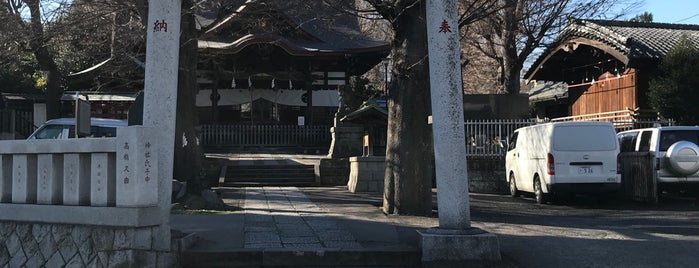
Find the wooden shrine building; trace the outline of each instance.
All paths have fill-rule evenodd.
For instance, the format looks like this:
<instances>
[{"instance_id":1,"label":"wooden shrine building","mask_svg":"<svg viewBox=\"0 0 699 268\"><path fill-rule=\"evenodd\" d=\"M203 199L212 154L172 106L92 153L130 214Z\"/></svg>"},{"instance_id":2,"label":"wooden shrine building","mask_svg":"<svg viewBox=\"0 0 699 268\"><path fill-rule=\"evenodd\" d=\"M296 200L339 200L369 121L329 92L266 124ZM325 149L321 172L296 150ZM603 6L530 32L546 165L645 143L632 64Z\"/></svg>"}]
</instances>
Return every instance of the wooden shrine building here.
<instances>
[{"instance_id":1,"label":"wooden shrine building","mask_svg":"<svg viewBox=\"0 0 699 268\"><path fill-rule=\"evenodd\" d=\"M348 84L349 77L362 75L384 59L390 50L389 43L372 39L361 33L357 17L347 14L342 10L324 5L322 1L313 0L296 5L254 2L241 4L227 15L216 19L216 12L201 12L197 18L200 26L198 80L200 87L196 102L202 124L303 124L308 125L317 124L330 125L338 106L338 86Z\"/></svg>"},{"instance_id":2,"label":"wooden shrine building","mask_svg":"<svg viewBox=\"0 0 699 268\"><path fill-rule=\"evenodd\" d=\"M650 109L647 93L651 76L667 52L677 44L683 35L692 39L695 43L699 43L699 25L690 25L600 20L571 20L570 24L544 52L536 60L524 76L530 86L530 102L534 107L539 118L555 118L567 116L573 119L604 118L613 120L641 119L657 119L657 114Z\"/></svg>"}]
</instances>

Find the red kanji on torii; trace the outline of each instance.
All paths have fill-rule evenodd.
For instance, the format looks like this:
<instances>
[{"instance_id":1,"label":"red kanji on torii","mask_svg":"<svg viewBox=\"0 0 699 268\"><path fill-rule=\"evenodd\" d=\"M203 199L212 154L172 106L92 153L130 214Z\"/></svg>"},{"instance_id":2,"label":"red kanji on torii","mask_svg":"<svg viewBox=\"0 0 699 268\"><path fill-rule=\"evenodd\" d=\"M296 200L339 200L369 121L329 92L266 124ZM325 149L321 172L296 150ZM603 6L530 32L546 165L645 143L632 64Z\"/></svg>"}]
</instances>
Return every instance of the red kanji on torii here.
<instances>
[{"instance_id":1,"label":"red kanji on torii","mask_svg":"<svg viewBox=\"0 0 699 268\"><path fill-rule=\"evenodd\" d=\"M156 20L154 24L153 31L156 32L162 31L167 32L167 24L165 20L161 20L163 21L161 23L160 20Z\"/></svg>"},{"instance_id":2,"label":"red kanji on torii","mask_svg":"<svg viewBox=\"0 0 699 268\"><path fill-rule=\"evenodd\" d=\"M439 32L442 33L451 32L450 26L448 22L445 20L443 20L439 29Z\"/></svg>"}]
</instances>

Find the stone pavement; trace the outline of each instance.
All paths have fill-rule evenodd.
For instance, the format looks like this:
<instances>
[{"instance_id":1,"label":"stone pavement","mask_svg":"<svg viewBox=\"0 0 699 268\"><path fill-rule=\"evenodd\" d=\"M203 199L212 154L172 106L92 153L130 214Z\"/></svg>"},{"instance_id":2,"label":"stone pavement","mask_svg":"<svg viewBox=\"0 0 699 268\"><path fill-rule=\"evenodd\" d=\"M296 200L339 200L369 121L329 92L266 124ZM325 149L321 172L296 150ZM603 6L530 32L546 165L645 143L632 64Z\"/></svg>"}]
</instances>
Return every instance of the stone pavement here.
<instances>
[{"instance_id":1,"label":"stone pavement","mask_svg":"<svg viewBox=\"0 0 699 268\"><path fill-rule=\"evenodd\" d=\"M189 233L195 233L199 240L183 254L182 263L184 267L275 267L279 266L302 267L312 266L321 267L417 267L421 266L417 230L437 226L437 219L429 217L396 217L384 215L380 210L380 194L349 193L345 187L312 187L308 188L286 187L248 187L244 188L218 188L227 205L239 208L228 214L173 214L171 221L173 230Z\"/></svg>"},{"instance_id":2,"label":"stone pavement","mask_svg":"<svg viewBox=\"0 0 699 268\"><path fill-rule=\"evenodd\" d=\"M323 217L326 212L311 201L305 194L295 187L258 187L256 188L247 188L245 202L243 208L245 213L244 228L245 233L244 248L302 248L310 249L329 248L358 249L362 247L350 232L339 226L338 222L331 217Z\"/></svg>"}]
</instances>

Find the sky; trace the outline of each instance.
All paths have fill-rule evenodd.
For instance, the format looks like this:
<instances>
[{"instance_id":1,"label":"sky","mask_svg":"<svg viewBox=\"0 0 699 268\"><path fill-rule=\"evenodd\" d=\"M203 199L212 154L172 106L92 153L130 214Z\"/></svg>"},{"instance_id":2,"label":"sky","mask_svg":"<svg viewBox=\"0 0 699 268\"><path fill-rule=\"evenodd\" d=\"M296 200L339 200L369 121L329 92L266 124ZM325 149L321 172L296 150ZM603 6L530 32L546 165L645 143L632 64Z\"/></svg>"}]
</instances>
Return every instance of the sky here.
<instances>
[{"instance_id":1,"label":"sky","mask_svg":"<svg viewBox=\"0 0 699 268\"><path fill-rule=\"evenodd\" d=\"M690 24L699 24L699 1L695 0L645 0L645 4L637 9L634 15L629 16L627 19L644 12L648 12L652 13L654 22Z\"/></svg>"}]
</instances>

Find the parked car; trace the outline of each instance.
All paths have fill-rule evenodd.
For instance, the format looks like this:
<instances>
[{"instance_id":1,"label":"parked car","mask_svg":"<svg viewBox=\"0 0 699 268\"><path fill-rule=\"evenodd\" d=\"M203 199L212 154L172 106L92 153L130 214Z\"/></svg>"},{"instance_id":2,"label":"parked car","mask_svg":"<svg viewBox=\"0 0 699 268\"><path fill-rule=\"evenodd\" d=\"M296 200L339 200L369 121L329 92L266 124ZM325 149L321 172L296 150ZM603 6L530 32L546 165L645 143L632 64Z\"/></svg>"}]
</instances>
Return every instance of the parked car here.
<instances>
[{"instance_id":1,"label":"parked car","mask_svg":"<svg viewBox=\"0 0 699 268\"><path fill-rule=\"evenodd\" d=\"M28 137L28 140L37 139L62 139L75 138L75 118L61 118L57 119L48 120ZM127 126L127 121L115 119L91 118L91 134L87 137L116 137L116 128Z\"/></svg>"},{"instance_id":2,"label":"parked car","mask_svg":"<svg viewBox=\"0 0 699 268\"><path fill-rule=\"evenodd\" d=\"M656 159L656 166L658 187L659 191L688 192L699 194L699 145L699 126L669 126L667 127L658 127L639 129L621 132L617 134L622 152L653 152Z\"/></svg>"},{"instance_id":3,"label":"parked car","mask_svg":"<svg viewBox=\"0 0 699 268\"><path fill-rule=\"evenodd\" d=\"M554 122L519 128L511 135L509 139L505 163L510 193L513 197L517 196L522 192L533 193L537 203L544 203L550 195L561 193L606 193L618 190L621 186L620 174L617 173L617 157L620 152L615 130L611 123L601 122Z\"/></svg>"}]
</instances>

